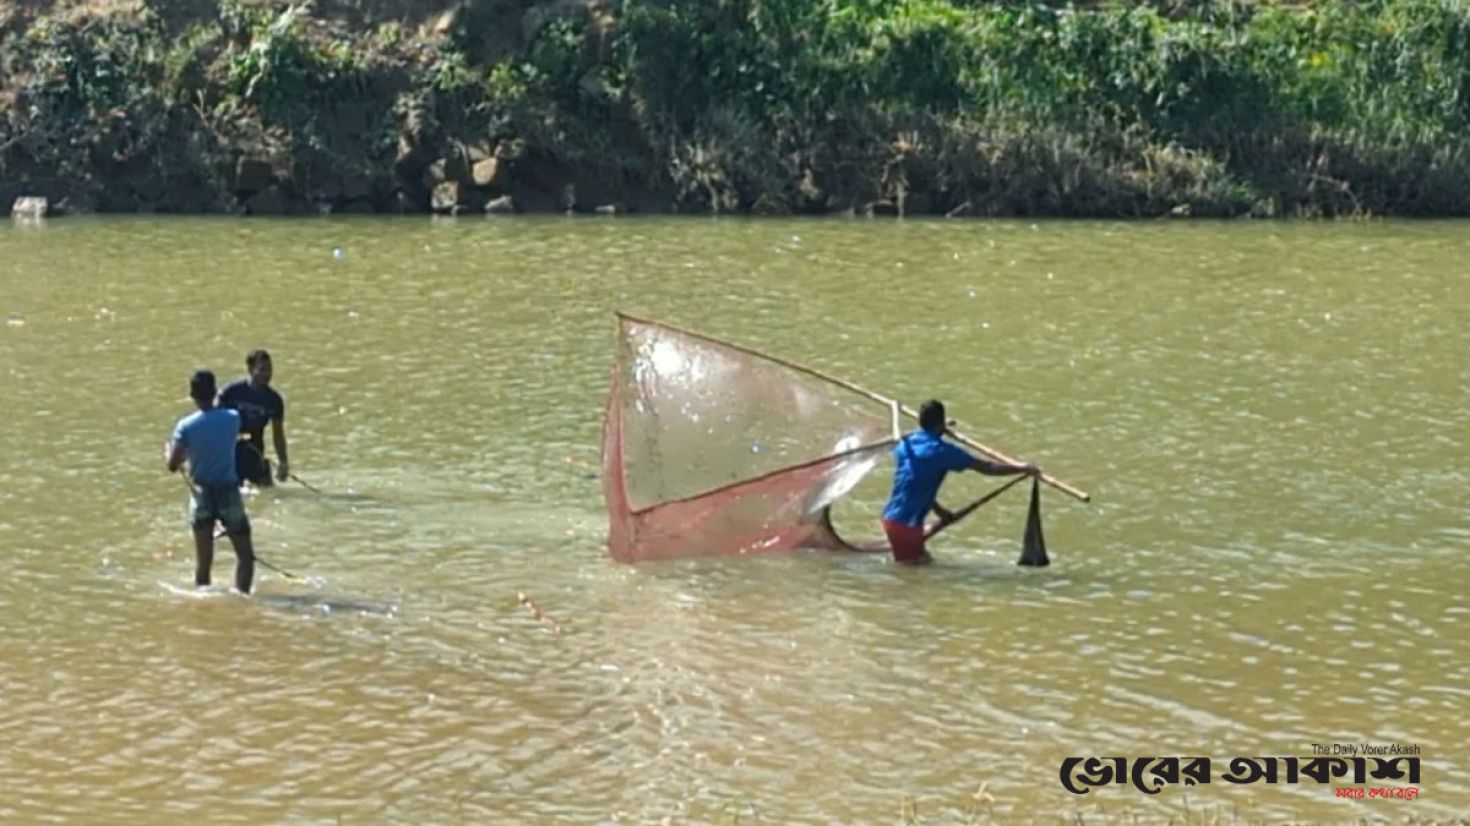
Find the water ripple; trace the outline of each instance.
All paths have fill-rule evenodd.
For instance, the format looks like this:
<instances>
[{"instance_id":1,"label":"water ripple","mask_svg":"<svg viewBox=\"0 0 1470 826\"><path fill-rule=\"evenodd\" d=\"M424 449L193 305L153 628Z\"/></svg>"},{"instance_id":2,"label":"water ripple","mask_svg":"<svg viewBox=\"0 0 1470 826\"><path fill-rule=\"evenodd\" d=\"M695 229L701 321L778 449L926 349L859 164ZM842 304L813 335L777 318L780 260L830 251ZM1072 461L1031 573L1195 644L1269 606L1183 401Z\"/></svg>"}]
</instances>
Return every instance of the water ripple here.
<instances>
[{"instance_id":1,"label":"water ripple","mask_svg":"<svg viewBox=\"0 0 1470 826\"><path fill-rule=\"evenodd\" d=\"M1261 225L596 221L218 221L74 220L22 235L0 226L0 312L25 322L4 327L8 452L0 468L0 612L13 632L0 636L0 820L23 822L877 822L916 804L924 822L971 822L984 783L986 812L1010 820L1179 817L1185 797L1100 790L1082 802L1060 789L1055 773L1066 755L1308 755L1311 743L1414 743L1424 750L1421 816L1451 816L1470 806L1467 566L1464 503L1466 285L1459 225ZM1094 491L1087 508L1044 493L1051 569L1016 568L1025 498L1006 496L935 544L935 568L898 571L879 558L819 554L613 566L603 551L598 442L615 308L643 313L745 341L915 401L937 394L984 439ZM262 558L313 580L308 586L262 570L257 598L179 596L192 564L181 486L161 471L160 445L185 405L183 379L201 362L232 378L253 346L270 347L287 400L293 467L321 493L290 483L249 501ZM1214 784L1186 800L1268 821L1361 817L1314 784L1231 790ZM887 480L871 479L838 509L844 530L872 536ZM985 488L968 477L948 483L955 499ZM529 595L564 633L535 618L517 595ZM220 548L214 577L227 582L233 554Z\"/></svg>"}]
</instances>

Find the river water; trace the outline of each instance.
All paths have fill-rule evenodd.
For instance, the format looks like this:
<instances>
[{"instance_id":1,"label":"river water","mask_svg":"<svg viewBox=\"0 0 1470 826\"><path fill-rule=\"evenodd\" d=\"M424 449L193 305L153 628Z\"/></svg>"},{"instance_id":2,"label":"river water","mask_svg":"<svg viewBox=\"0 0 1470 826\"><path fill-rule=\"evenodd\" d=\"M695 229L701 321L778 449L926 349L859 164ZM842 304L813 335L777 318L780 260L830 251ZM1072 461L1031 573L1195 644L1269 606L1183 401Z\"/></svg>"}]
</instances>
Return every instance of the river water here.
<instances>
[{"instance_id":1,"label":"river water","mask_svg":"<svg viewBox=\"0 0 1470 826\"><path fill-rule=\"evenodd\" d=\"M26 822L626 823L1153 822L1221 815L1251 820L1440 817L1470 810L1470 540L1465 491L1470 478L1470 238L1463 223L1130 223L528 218L510 220L97 218L0 227L0 441L0 741L0 820ZM1018 488L933 544L938 566L899 570L879 557L812 553L621 566L608 559L597 462L616 311L670 321L796 360L914 403L937 395L975 437L1093 493L1086 506L1049 490L1043 497L1051 568L1016 568L1026 500ZM302 479L248 500L261 557L309 583L261 570L254 598L183 596L193 568L183 486L162 469L162 448L198 364L235 379L256 346L273 352L295 470ZM1418 801L1344 800L1317 782L1235 785L1219 778L1232 756L1311 756L1312 744L1417 745L1423 766ZM1211 756L1214 782L1146 795L1127 784L1069 793L1057 773L1066 756ZM837 510L844 531L872 537L887 480L874 478ZM947 483L953 505L988 487L969 476ZM233 554L220 548L214 580L229 583Z\"/></svg>"}]
</instances>

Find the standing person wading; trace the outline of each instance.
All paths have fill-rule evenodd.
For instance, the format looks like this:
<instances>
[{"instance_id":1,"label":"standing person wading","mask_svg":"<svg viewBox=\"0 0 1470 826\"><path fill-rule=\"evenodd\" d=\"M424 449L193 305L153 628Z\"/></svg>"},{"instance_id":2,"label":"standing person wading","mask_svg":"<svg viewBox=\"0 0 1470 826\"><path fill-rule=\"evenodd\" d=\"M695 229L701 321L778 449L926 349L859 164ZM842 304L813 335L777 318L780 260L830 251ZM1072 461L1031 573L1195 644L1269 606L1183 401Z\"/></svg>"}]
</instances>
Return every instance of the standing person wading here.
<instances>
[{"instance_id":1,"label":"standing person wading","mask_svg":"<svg viewBox=\"0 0 1470 826\"><path fill-rule=\"evenodd\" d=\"M241 478L259 487L267 487L273 484L269 461L264 458L264 429L267 423L271 425L273 445L278 462L276 478L283 482L290 476L284 427L284 401L281 395L270 386L273 374L272 359L267 351L258 348L247 356L248 378L238 380L226 386L219 399L220 406L238 411L241 417L241 440L236 449L236 463Z\"/></svg>"},{"instance_id":2,"label":"standing person wading","mask_svg":"<svg viewBox=\"0 0 1470 826\"><path fill-rule=\"evenodd\" d=\"M947 420L943 403L932 399L919 407L920 429L905 435L893 449L895 464L892 492L881 519L896 562L908 564L926 564L933 561L926 549L924 520L931 509L943 522L951 521L955 516L937 503L938 490L950 471L974 470L987 475L1001 476L1018 474L1039 475L1039 469L1033 464L1009 464L976 457L943 439Z\"/></svg>"},{"instance_id":3,"label":"standing person wading","mask_svg":"<svg viewBox=\"0 0 1470 826\"><path fill-rule=\"evenodd\" d=\"M255 560L250 525L239 492L239 481L235 466L235 447L241 421L238 411L215 407L216 379L212 372L200 369L190 379L190 395L199 410L178 420L166 450L166 465L169 472L177 472L187 459L191 492L190 520L196 549L196 586L210 585L214 543L214 526L216 522L223 526L233 545L237 558L235 585L240 592L248 594L251 590Z\"/></svg>"}]
</instances>

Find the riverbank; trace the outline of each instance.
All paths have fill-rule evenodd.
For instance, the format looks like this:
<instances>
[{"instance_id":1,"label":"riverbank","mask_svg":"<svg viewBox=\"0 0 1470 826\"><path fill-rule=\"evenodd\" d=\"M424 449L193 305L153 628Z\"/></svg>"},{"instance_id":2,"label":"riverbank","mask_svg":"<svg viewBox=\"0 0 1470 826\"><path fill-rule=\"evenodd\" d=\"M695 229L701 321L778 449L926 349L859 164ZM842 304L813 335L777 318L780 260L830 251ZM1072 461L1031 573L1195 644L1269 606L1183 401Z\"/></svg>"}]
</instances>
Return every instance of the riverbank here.
<instances>
[{"instance_id":1,"label":"riverbank","mask_svg":"<svg viewBox=\"0 0 1470 826\"><path fill-rule=\"evenodd\" d=\"M1011 5L973 7L949 0L733 2L576 0L499 0L465 5L438 0L329 0L297 6L240 0L39 2L0 11L0 210L22 195L40 195L59 211L280 214L552 211L801 214L1096 216L1259 216L1467 215L1470 206L1470 13L1455 5L1424 2L1249 4L1095 10Z\"/></svg>"}]
</instances>

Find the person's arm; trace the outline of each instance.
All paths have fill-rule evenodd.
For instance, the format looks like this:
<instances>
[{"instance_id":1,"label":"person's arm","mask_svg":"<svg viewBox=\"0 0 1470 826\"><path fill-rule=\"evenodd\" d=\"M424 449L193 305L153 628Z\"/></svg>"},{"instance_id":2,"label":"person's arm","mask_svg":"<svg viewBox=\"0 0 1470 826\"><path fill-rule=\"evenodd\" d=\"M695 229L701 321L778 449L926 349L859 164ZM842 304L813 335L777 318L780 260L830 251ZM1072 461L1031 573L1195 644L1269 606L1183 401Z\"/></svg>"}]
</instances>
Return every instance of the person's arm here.
<instances>
[{"instance_id":1,"label":"person's arm","mask_svg":"<svg viewBox=\"0 0 1470 826\"><path fill-rule=\"evenodd\" d=\"M286 437L284 431L283 417L275 417L271 421L273 445L278 459L278 480L284 482L289 478L289 470Z\"/></svg>"},{"instance_id":2,"label":"person's arm","mask_svg":"<svg viewBox=\"0 0 1470 826\"><path fill-rule=\"evenodd\" d=\"M1032 463L1012 464L996 461L981 457L973 458L973 460L968 469L980 472L985 475L998 476L1005 476L1021 474L1032 476L1037 476L1040 472L1039 468Z\"/></svg>"},{"instance_id":3,"label":"person's arm","mask_svg":"<svg viewBox=\"0 0 1470 826\"><path fill-rule=\"evenodd\" d=\"M1030 463L1022 464L1012 464L975 456L961 448L947 442L943 444L942 462L946 470L951 472L971 470L993 476L1006 476L1019 474L1036 475L1040 470Z\"/></svg>"},{"instance_id":4,"label":"person's arm","mask_svg":"<svg viewBox=\"0 0 1470 826\"><path fill-rule=\"evenodd\" d=\"M949 443L941 443L939 460L945 472L959 472L970 468L975 461L971 455L961 448ZM955 517L954 513L943 507L936 499L931 509L938 518L941 525L954 521Z\"/></svg>"},{"instance_id":5,"label":"person's arm","mask_svg":"<svg viewBox=\"0 0 1470 826\"><path fill-rule=\"evenodd\" d=\"M166 443L165 452L166 465L168 472L172 473L178 471L187 457L186 449L182 443L176 439Z\"/></svg>"}]
</instances>

